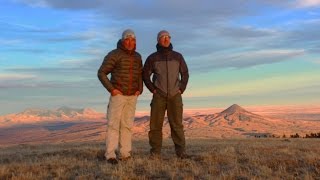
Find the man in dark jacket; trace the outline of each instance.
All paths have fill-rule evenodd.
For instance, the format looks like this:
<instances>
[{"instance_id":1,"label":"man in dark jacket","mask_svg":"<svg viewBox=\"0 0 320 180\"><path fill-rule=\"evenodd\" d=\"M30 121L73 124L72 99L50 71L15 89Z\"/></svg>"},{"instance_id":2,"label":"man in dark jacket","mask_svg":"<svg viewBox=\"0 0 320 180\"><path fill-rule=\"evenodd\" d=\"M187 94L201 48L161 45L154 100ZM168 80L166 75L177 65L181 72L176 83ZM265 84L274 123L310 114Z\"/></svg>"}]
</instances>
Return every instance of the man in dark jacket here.
<instances>
[{"instance_id":1,"label":"man in dark jacket","mask_svg":"<svg viewBox=\"0 0 320 180\"><path fill-rule=\"evenodd\" d=\"M185 152L185 137L182 123L183 107L182 98L181 94L185 91L189 77L187 65L182 55L174 50L170 41L171 39L170 35L168 31L163 30L158 33L157 40L157 51L149 56L144 64L143 75L143 79L146 86L153 94L151 105L151 112L150 123L149 140L151 157L160 157L162 144L162 130L165 113L167 110L167 114L171 130L171 136L175 146L176 154L178 158L186 158L187 156ZM149 78L152 74L152 80Z\"/></svg>"},{"instance_id":2,"label":"man in dark jacket","mask_svg":"<svg viewBox=\"0 0 320 180\"><path fill-rule=\"evenodd\" d=\"M107 111L107 117L108 123L106 143L106 151L105 156L110 164L117 164L118 162L115 152L120 144L120 160L125 160L131 157L132 142L131 139L132 134L131 130L133 125L137 100L137 97L141 94L143 89L142 72L142 64L141 55L135 51L136 47L136 38L134 32L128 29L123 32L122 37L117 44L117 48L108 53L98 71L98 77L102 84L107 90L111 94ZM107 75L111 73L111 78L110 81Z\"/></svg>"}]
</instances>

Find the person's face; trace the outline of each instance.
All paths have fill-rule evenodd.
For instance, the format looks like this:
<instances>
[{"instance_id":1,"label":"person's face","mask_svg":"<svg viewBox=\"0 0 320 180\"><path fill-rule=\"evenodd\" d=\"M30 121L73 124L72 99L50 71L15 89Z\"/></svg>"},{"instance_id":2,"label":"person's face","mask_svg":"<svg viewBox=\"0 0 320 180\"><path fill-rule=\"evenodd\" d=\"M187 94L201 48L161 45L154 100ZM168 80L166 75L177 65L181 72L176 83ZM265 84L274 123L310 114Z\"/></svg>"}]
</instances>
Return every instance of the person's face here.
<instances>
[{"instance_id":1,"label":"person's face","mask_svg":"<svg viewBox=\"0 0 320 180\"><path fill-rule=\"evenodd\" d=\"M123 40L123 44L126 49L131 51L132 50L135 48L136 44L136 39L131 37L129 37Z\"/></svg>"},{"instance_id":2,"label":"person's face","mask_svg":"<svg viewBox=\"0 0 320 180\"><path fill-rule=\"evenodd\" d=\"M170 44L171 37L167 35L160 37L158 42L161 46L166 47L168 47Z\"/></svg>"}]
</instances>

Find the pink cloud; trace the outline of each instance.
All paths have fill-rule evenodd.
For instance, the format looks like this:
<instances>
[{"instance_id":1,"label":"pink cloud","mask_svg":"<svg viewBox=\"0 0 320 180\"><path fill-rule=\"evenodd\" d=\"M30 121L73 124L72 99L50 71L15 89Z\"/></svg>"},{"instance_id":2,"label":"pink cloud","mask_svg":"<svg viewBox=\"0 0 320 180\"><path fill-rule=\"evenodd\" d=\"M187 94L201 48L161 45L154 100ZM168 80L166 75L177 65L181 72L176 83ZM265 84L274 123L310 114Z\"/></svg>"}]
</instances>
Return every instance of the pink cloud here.
<instances>
[{"instance_id":1,"label":"pink cloud","mask_svg":"<svg viewBox=\"0 0 320 180\"><path fill-rule=\"evenodd\" d=\"M316 7L320 6L320 0L298 0L295 2L295 6L299 8L315 7Z\"/></svg>"}]
</instances>

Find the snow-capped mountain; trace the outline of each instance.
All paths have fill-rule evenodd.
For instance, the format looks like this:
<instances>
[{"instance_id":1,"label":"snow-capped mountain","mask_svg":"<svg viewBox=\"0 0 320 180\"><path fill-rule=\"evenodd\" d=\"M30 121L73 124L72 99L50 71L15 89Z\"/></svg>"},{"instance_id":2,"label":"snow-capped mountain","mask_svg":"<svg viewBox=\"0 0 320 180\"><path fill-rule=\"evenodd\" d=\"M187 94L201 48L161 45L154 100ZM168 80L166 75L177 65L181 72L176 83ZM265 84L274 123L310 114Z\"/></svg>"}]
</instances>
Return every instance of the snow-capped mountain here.
<instances>
[{"instance_id":1,"label":"snow-capped mountain","mask_svg":"<svg viewBox=\"0 0 320 180\"><path fill-rule=\"evenodd\" d=\"M54 110L40 109L27 109L22 112L15 114L11 114L3 116L0 116L0 127L7 126L36 123L60 121L72 121L95 120L104 119L105 115L102 113L97 112L89 108L79 109L66 107L62 107Z\"/></svg>"}]
</instances>

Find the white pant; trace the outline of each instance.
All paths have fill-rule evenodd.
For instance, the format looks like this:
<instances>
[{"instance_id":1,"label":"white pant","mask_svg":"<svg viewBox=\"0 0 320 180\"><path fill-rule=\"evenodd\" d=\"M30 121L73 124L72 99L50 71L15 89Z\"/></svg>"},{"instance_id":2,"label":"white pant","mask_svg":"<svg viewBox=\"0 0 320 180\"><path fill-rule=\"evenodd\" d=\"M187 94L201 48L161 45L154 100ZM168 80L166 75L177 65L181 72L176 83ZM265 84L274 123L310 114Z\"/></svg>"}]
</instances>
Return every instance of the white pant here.
<instances>
[{"instance_id":1,"label":"white pant","mask_svg":"<svg viewBox=\"0 0 320 180\"><path fill-rule=\"evenodd\" d=\"M131 155L132 143L131 137L132 135L131 129L132 129L135 113L137 100L137 96L129 96L118 95L114 96L110 96L110 98L107 113L107 118L108 122L106 142L106 151L105 156L107 159L112 158L116 158L115 152L118 148L119 144L120 155L122 158L127 157Z\"/></svg>"}]
</instances>

